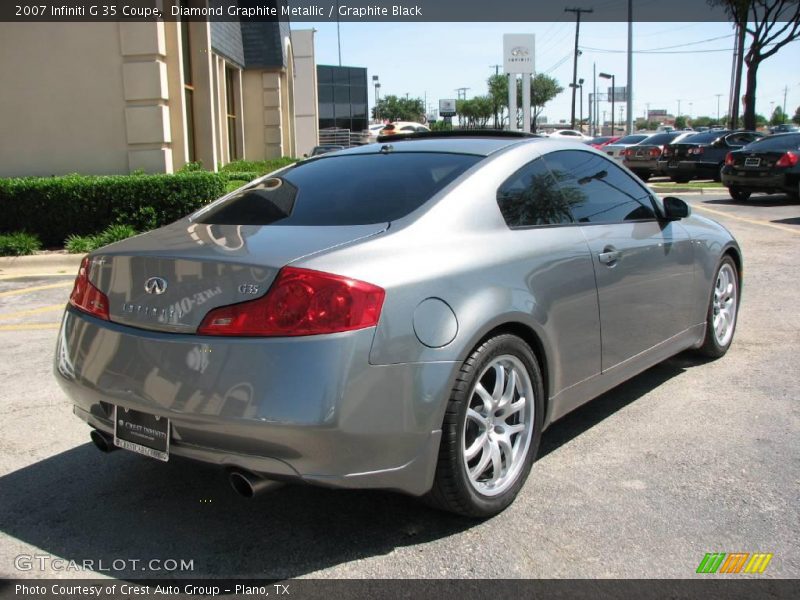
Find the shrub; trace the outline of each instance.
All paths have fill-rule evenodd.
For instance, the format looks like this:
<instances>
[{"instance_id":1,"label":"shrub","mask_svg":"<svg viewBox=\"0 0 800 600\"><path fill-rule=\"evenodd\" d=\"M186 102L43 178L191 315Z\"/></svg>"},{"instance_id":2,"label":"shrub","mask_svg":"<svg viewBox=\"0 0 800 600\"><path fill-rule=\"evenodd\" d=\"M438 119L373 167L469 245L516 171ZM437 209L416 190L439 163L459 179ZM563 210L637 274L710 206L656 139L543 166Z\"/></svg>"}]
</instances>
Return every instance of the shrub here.
<instances>
[{"instance_id":1,"label":"shrub","mask_svg":"<svg viewBox=\"0 0 800 600\"><path fill-rule=\"evenodd\" d=\"M125 224L115 224L110 226L98 234L85 236L75 235L70 235L65 241L65 247L69 253L87 253L99 248L128 238L137 234L137 231L129 225Z\"/></svg>"},{"instance_id":2,"label":"shrub","mask_svg":"<svg viewBox=\"0 0 800 600\"><path fill-rule=\"evenodd\" d=\"M96 236L82 236L72 234L65 241L65 248L69 254L85 254L92 251L97 247L96 242Z\"/></svg>"},{"instance_id":3,"label":"shrub","mask_svg":"<svg viewBox=\"0 0 800 600\"><path fill-rule=\"evenodd\" d=\"M136 230L143 231L164 225L179 219L224 194L227 176L201 171L189 171L170 175L85 176L75 175L46 178L29 177L0 180L0 230L9 231L25 229L38 235L46 245L59 245L70 235L85 236L103 230L114 223L127 223Z\"/></svg>"},{"instance_id":4,"label":"shrub","mask_svg":"<svg viewBox=\"0 0 800 600\"><path fill-rule=\"evenodd\" d=\"M37 236L24 232L15 232L8 234L0 234L0 256L17 256L30 255L41 249L41 242Z\"/></svg>"},{"instance_id":5,"label":"shrub","mask_svg":"<svg viewBox=\"0 0 800 600\"><path fill-rule=\"evenodd\" d=\"M298 159L289 157L280 158L263 161L252 161L240 160L234 161L225 165L220 168L220 172L224 173L247 172L253 172L260 176L269 173L298 161Z\"/></svg>"}]
</instances>

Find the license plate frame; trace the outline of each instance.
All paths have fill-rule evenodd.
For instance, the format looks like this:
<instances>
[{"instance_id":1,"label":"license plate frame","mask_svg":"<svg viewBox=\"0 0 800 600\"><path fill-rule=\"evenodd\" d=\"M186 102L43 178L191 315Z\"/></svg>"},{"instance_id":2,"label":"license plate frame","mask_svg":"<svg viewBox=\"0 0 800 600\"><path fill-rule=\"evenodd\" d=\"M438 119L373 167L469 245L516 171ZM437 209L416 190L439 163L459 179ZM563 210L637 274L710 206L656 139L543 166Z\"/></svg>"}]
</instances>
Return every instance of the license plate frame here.
<instances>
[{"instance_id":1,"label":"license plate frame","mask_svg":"<svg viewBox=\"0 0 800 600\"><path fill-rule=\"evenodd\" d=\"M758 157L746 157L744 162L744 166L747 167L760 167L761 159Z\"/></svg>"},{"instance_id":2,"label":"license plate frame","mask_svg":"<svg viewBox=\"0 0 800 600\"><path fill-rule=\"evenodd\" d=\"M114 446L165 462L169 460L171 429L170 419L149 413L125 408L114 405Z\"/></svg>"}]
</instances>

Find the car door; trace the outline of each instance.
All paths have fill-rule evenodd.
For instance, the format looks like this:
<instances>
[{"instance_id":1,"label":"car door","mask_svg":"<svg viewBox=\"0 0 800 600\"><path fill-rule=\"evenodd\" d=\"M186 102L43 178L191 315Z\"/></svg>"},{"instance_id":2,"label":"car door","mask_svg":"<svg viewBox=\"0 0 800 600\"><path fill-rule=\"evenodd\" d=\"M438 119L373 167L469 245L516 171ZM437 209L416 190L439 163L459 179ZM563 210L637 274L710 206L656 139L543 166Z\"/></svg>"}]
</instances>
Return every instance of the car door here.
<instances>
[{"instance_id":1,"label":"car door","mask_svg":"<svg viewBox=\"0 0 800 600\"><path fill-rule=\"evenodd\" d=\"M693 250L690 237L682 224L658 219L653 199L649 191L625 171L604 157L589 151L566 150L549 153L544 159L558 181L562 193L587 242L593 257L599 307L601 331L602 370L606 371L678 334L689 327L693 294Z\"/></svg>"}]
</instances>

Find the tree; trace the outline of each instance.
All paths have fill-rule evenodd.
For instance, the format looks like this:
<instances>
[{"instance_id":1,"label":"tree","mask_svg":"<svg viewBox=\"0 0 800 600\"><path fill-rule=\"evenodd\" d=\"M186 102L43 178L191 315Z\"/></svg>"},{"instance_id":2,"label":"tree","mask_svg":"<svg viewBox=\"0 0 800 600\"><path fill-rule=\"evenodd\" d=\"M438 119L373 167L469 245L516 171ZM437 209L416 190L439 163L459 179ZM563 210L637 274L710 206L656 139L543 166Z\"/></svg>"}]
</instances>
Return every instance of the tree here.
<instances>
[{"instance_id":1,"label":"tree","mask_svg":"<svg viewBox=\"0 0 800 600\"><path fill-rule=\"evenodd\" d=\"M487 81L488 89L488 94L492 101L494 117L494 127L497 129L502 127L504 118L503 116L508 99L508 76L497 74L489 77Z\"/></svg>"},{"instance_id":2,"label":"tree","mask_svg":"<svg viewBox=\"0 0 800 600\"><path fill-rule=\"evenodd\" d=\"M536 124L546 104L564 90L556 79L545 74L539 74L531 79L531 91L532 131L536 132ZM502 107L508 103L508 75L496 75L489 78L489 96ZM517 102L518 112L516 116L518 125L521 120L522 114L522 91L521 80L517 79Z\"/></svg>"},{"instance_id":3,"label":"tree","mask_svg":"<svg viewBox=\"0 0 800 600\"><path fill-rule=\"evenodd\" d=\"M675 128L679 130L685 129L687 126L687 122L685 117L683 116L678 116L675 120Z\"/></svg>"},{"instance_id":4,"label":"tree","mask_svg":"<svg viewBox=\"0 0 800 600\"><path fill-rule=\"evenodd\" d=\"M425 112L422 99L416 98L400 98L394 95L387 95L379 100L377 106L373 107L372 112L373 120L379 115L381 119L392 121L420 121L423 117Z\"/></svg>"},{"instance_id":5,"label":"tree","mask_svg":"<svg viewBox=\"0 0 800 600\"><path fill-rule=\"evenodd\" d=\"M781 106L776 106L770 118L769 123L771 125L778 125L786 122L786 116L783 111Z\"/></svg>"},{"instance_id":6,"label":"tree","mask_svg":"<svg viewBox=\"0 0 800 600\"><path fill-rule=\"evenodd\" d=\"M477 96L471 99L458 100L456 106L457 113L461 117L467 128L485 128L489 120L494 115L494 103L492 98L488 95L484 96Z\"/></svg>"},{"instance_id":7,"label":"tree","mask_svg":"<svg viewBox=\"0 0 800 600\"><path fill-rule=\"evenodd\" d=\"M750 39L750 44L744 55L744 61L747 67L746 86L744 97L744 127L751 130L756 128L756 93L758 68L763 61L777 53L785 45L800 38L800 3L796 0L707 0L712 6L722 6L733 21L743 28Z\"/></svg>"},{"instance_id":8,"label":"tree","mask_svg":"<svg viewBox=\"0 0 800 600\"><path fill-rule=\"evenodd\" d=\"M792 121L796 124L800 125L800 106L798 106L793 117L792 116Z\"/></svg>"}]
</instances>

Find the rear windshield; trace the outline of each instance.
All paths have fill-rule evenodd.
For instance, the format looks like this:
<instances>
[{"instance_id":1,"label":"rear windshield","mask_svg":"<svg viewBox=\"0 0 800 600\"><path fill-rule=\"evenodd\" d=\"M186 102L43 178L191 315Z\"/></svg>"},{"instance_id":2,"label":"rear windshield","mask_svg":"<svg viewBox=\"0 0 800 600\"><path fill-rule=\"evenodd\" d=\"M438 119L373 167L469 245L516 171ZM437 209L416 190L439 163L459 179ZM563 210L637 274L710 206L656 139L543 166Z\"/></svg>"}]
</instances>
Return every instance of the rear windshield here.
<instances>
[{"instance_id":1,"label":"rear windshield","mask_svg":"<svg viewBox=\"0 0 800 600\"><path fill-rule=\"evenodd\" d=\"M666 132L664 133L660 133L654 134L643 140L642 145L662 145L667 144L682 134L682 132Z\"/></svg>"},{"instance_id":2,"label":"rear windshield","mask_svg":"<svg viewBox=\"0 0 800 600\"><path fill-rule=\"evenodd\" d=\"M751 143L745 147L747 150L762 151L770 151L774 150L779 151L792 150L800 148L800 134L785 134L783 135L775 135L762 138Z\"/></svg>"},{"instance_id":3,"label":"rear windshield","mask_svg":"<svg viewBox=\"0 0 800 600\"><path fill-rule=\"evenodd\" d=\"M386 154L366 154L325 157L300 163L274 177L260 180L197 215L197 222L207 224L317 226L339 226L383 223L400 219L415 210L484 157L464 154L395 152Z\"/></svg>"},{"instance_id":4,"label":"rear windshield","mask_svg":"<svg viewBox=\"0 0 800 600\"><path fill-rule=\"evenodd\" d=\"M647 135L631 135L620 138L615 144L635 144L640 142L648 137Z\"/></svg>"},{"instance_id":5,"label":"rear windshield","mask_svg":"<svg viewBox=\"0 0 800 600\"><path fill-rule=\"evenodd\" d=\"M721 131L717 131L701 132L684 139L682 142L691 143L698 143L705 144L711 142L730 133L730 131Z\"/></svg>"}]
</instances>

